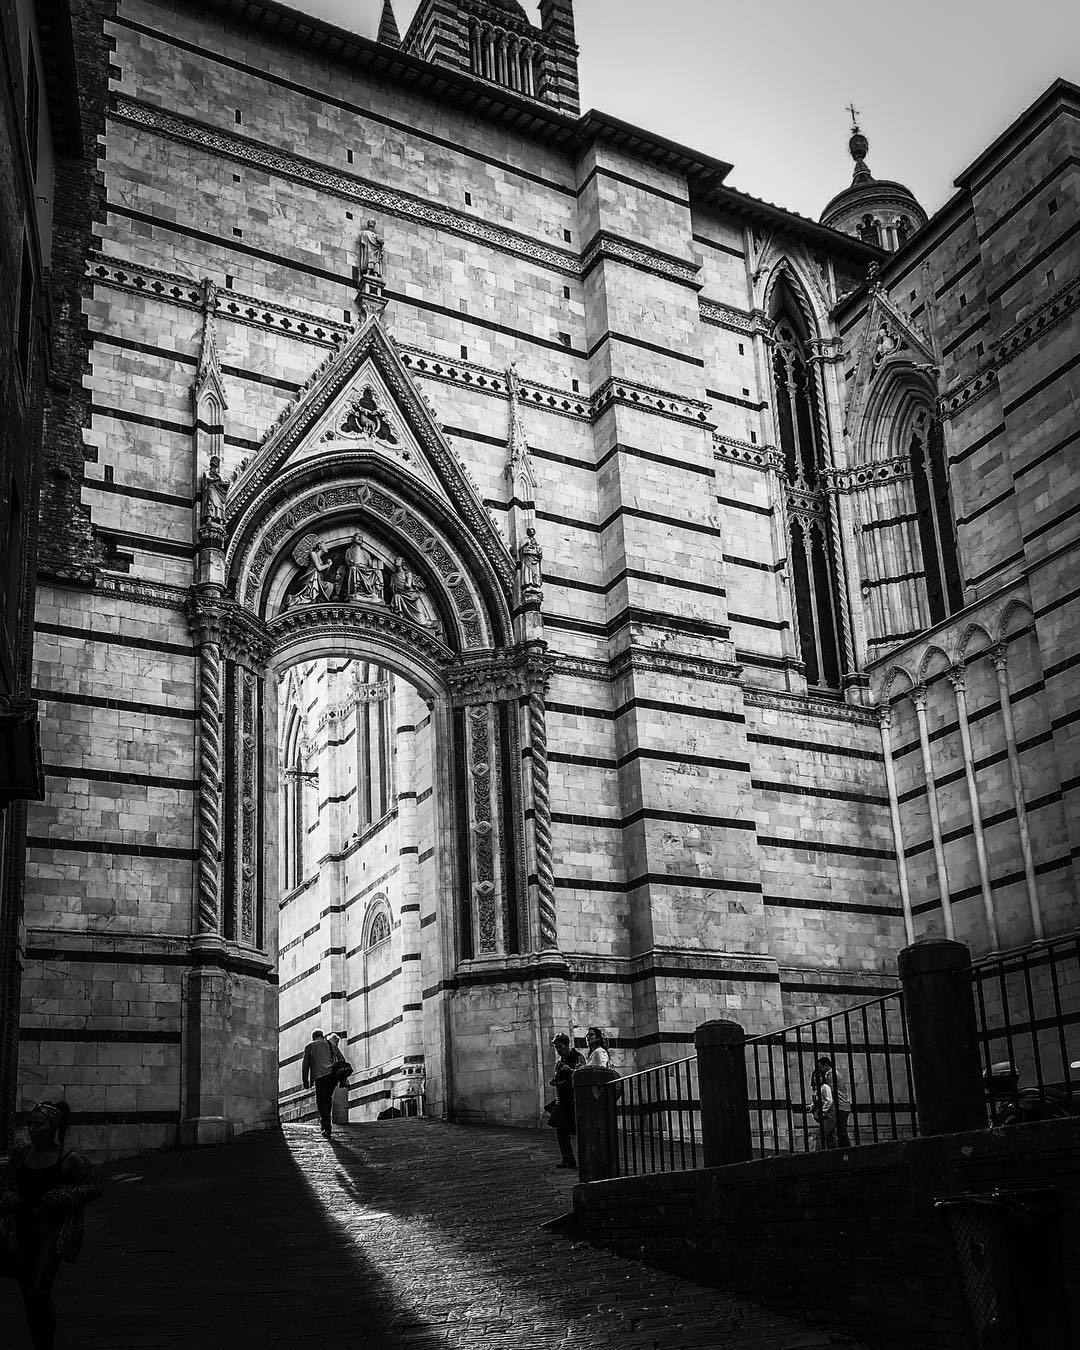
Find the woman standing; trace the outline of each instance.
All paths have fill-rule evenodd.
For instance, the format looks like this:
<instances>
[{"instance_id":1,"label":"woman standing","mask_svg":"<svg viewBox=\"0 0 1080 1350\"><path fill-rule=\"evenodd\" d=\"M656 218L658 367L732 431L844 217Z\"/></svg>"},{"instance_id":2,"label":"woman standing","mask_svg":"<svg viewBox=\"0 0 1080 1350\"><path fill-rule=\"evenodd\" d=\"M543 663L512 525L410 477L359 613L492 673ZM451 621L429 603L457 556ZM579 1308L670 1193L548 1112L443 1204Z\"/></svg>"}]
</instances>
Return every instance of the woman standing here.
<instances>
[{"instance_id":1,"label":"woman standing","mask_svg":"<svg viewBox=\"0 0 1080 1350\"><path fill-rule=\"evenodd\" d=\"M30 1113L27 1129L30 1144L14 1151L8 1163L6 1185L0 1196L0 1236L14 1256L15 1275L22 1295L34 1350L54 1350L56 1316L52 1291L60 1260L75 1261L82 1243L84 1206L101 1194L91 1163L82 1155L64 1147L71 1109L63 1101L38 1103Z\"/></svg>"},{"instance_id":2,"label":"woman standing","mask_svg":"<svg viewBox=\"0 0 1080 1350\"><path fill-rule=\"evenodd\" d=\"M586 1029L586 1045L587 1049L586 1066L606 1068L610 1067L610 1059L604 1034L595 1025Z\"/></svg>"}]
</instances>

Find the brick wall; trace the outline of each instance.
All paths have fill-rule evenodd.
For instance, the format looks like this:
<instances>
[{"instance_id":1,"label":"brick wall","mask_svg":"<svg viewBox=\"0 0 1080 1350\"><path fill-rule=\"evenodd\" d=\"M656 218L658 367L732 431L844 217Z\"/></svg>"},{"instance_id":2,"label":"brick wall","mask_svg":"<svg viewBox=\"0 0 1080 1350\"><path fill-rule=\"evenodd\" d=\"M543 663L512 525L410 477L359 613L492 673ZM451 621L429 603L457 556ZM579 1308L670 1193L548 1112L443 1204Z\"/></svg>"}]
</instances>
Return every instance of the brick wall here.
<instances>
[{"instance_id":1,"label":"brick wall","mask_svg":"<svg viewBox=\"0 0 1080 1350\"><path fill-rule=\"evenodd\" d=\"M937 1199L1001 1189L1049 1188L1056 1194L1056 1230L1040 1224L1028 1240L1029 1255L1046 1239L1034 1273L1014 1266L1015 1279L1024 1283L1036 1309L1028 1318L1044 1315L1053 1304L1040 1280L1064 1292L1064 1315L1074 1334L1080 1329L1080 1176L1074 1121L869 1146L850 1151L793 1155L721 1168L600 1182L574 1189L574 1210L579 1232L591 1241L865 1341L877 1350L964 1350L973 1344L956 1252ZM1025 1346L1064 1347L1075 1342L1055 1339L1028 1319ZM1064 1256L1064 1278L1059 1282L1051 1257L1056 1247Z\"/></svg>"}]
</instances>

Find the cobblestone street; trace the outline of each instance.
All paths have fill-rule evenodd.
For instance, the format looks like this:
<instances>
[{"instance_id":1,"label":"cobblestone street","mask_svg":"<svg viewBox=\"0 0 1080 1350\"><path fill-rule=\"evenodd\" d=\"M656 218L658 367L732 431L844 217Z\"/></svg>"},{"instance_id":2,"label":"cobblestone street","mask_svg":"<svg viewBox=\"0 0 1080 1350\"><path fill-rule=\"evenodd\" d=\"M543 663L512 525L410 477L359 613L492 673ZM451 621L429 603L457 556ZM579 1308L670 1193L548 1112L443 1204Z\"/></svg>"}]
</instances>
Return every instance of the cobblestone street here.
<instances>
[{"instance_id":1,"label":"cobblestone street","mask_svg":"<svg viewBox=\"0 0 1080 1350\"><path fill-rule=\"evenodd\" d=\"M549 1350L680 1350L822 1350L842 1343L778 1316L545 1230L540 1225L569 1211L575 1174L554 1171L554 1138L537 1131L449 1127L429 1122L340 1127L331 1145L310 1125L243 1139L230 1147L154 1156L104 1167L105 1196L87 1211L87 1245L77 1265L63 1267L58 1282L59 1350L235 1350L360 1344L367 1350ZM29 1350L14 1285L0 1281L0 1340L5 1350Z\"/></svg>"}]
</instances>

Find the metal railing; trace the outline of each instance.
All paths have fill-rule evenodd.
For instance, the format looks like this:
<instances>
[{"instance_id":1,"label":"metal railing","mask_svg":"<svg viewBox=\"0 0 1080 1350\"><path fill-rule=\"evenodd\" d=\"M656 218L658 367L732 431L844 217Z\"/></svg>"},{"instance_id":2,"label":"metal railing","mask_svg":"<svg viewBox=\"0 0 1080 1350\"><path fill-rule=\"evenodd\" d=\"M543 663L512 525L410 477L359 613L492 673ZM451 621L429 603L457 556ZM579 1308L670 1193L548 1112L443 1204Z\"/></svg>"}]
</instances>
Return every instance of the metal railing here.
<instances>
[{"instance_id":1,"label":"metal railing","mask_svg":"<svg viewBox=\"0 0 1080 1350\"><path fill-rule=\"evenodd\" d=\"M1070 1103L1080 1096L1080 1088L1071 1081L1070 1065L1080 1059L1080 934L1007 955L977 962L972 971L977 1026L984 1067L988 1072L994 1064L1011 1063L1021 1088L1059 1094Z\"/></svg>"},{"instance_id":2,"label":"metal railing","mask_svg":"<svg viewBox=\"0 0 1080 1350\"><path fill-rule=\"evenodd\" d=\"M692 1169L702 1165L700 1101L697 1057L691 1056L678 1061L643 1070L611 1082L605 1089L614 1126L617 1175L626 1176Z\"/></svg>"},{"instance_id":3,"label":"metal railing","mask_svg":"<svg viewBox=\"0 0 1080 1350\"><path fill-rule=\"evenodd\" d=\"M898 991L841 1011L747 1040L747 1074L754 1152L758 1156L861 1144L914 1136L916 1123L909 1043L902 994ZM852 1109L835 1133L823 1138L814 1077L819 1058L832 1058L839 1105L847 1098Z\"/></svg>"}]
</instances>

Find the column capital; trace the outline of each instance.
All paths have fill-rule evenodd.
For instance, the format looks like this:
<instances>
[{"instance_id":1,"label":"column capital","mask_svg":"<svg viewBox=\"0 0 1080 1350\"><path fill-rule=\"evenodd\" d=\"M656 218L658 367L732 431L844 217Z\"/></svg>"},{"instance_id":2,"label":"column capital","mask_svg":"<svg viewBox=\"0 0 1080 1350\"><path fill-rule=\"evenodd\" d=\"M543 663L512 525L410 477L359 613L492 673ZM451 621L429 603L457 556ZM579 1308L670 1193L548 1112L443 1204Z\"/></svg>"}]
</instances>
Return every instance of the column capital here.
<instances>
[{"instance_id":1,"label":"column capital","mask_svg":"<svg viewBox=\"0 0 1080 1350\"><path fill-rule=\"evenodd\" d=\"M1003 672L1006 668L1008 652L1008 647L1006 642L1002 641L995 644L989 648L988 653L996 671Z\"/></svg>"},{"instance_id":2,"label":"column capital","mask_svg":"<svg viewBox=\"0 0 1080 1350\"><path fill-rule=\"evenodd\" d=\"M892 708L887 704L881 704L875 709L879 726L884 731L890 730L892 722Z\"/></svg>"},{"instance_id":3,"label":"column capital","mask_svg":"<svg viewBox=\"0 0 1080 1350\"><path fill-rule=\"evenodd\" d=\"M965 692L966 682L966 672L963 666L955 665L947 671L947 677L952 688L959 694Z\"/></svg>"},{"instance_id":4,"label":"column capital","mask_svg":"<svg viewBox=\"0 0 1080 1350\"><path fill-rule=\"evenodd\" d=\"M913 685L909 692L917 711L921 712L925 712L927 693L927 686L924 684Z\"/></svg>"}]
</instances>

